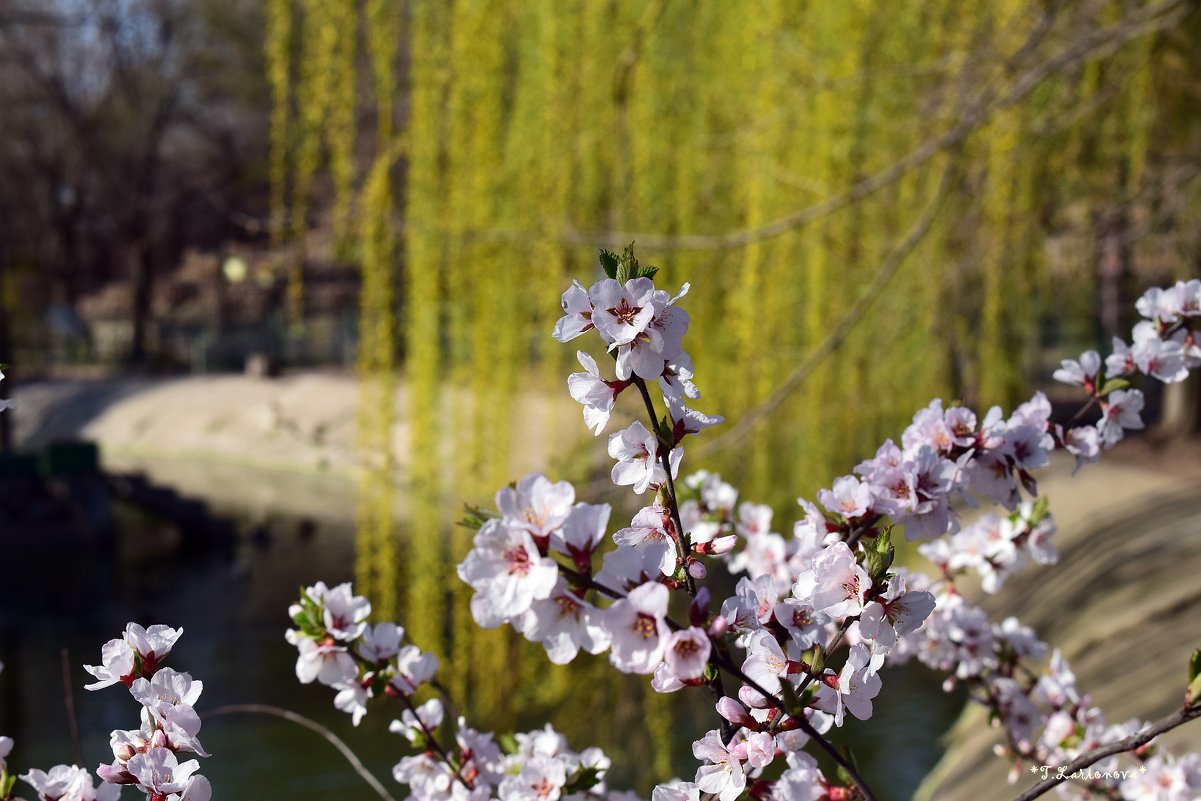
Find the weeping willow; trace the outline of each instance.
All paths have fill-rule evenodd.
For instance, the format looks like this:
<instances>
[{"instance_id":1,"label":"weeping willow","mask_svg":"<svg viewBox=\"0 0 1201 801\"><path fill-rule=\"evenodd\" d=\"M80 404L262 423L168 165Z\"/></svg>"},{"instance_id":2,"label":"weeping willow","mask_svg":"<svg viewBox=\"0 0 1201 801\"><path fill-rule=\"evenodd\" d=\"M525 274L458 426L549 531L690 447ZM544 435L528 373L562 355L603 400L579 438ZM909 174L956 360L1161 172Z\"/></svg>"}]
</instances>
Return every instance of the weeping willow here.
<instances>
[{"instance_id":1,"label":"weeping willow","mask_svg":"<svg viewBox=\"0 0 1201 801\"><path fill-rule=\"evenodd\" d=\"M356 577L360 590L372 600L376 613L385 619L399 615L400 575L399 548L396 527L396 493L397 459L393 436L396 419L396 379L398 331L396 294L397 246L394 228L395 207L391 173L401 145L394 139L392 125L395 83L392 77L399 41L399 13L391 2L369 2L366 8L366 43L371 61L377 122L377 151L362 192L362 283L357 367L361 385L358 412L359 443L365 466L360 483L357 511L357 562ZM353 119L353 91L343 97L352 107L331 118L344 124L343 116ZM354 31L353 1L339 18ZM335 209L348 201L335 200ZM334 164L350 158L345 153ZM331 14L336 6L331 4L326 11Z\"/></svg>"},{"instance_id":2,"label":"weeping willow","mask_svg":"<svg viewBox=\"0 0 1201 801\"><path fill-rule=\"evenodd\" d=\"M451 689L486 726L511 727L524 706L535 716L566 703L648 721L661 747L679 712L661 699L635 713L607 702L637 689L594 659L570 670L548 668L538 650L506 631L479 632L469 621L466 592L452 569L469 546L470 532L450 526L462 501L487 505L495 488L519 476L533 447L572 481L607 474L602 444L588 436L562 387L575 353L550 339L559 294L571 278L595 279L595 249L625 231L677 239L635 244L673 290L686 281L702 410L736 421L751 414L842 325L920 219L932 215L858 322L758 426L684 469L714 469L741 485L746 495L785 510L870 453L931 398L1012 407L1049 357L1043 331L1068 332L1070 350L1103 343L1090 319L1100 246L1093 221L1129 204L1136 218L1166 204L1159 140L1187 150L1191 129L1172 124L1191 101L1177 84L1197 60L1195 20L1168 41L1146 24L1115 45L1081 50L1083 38L1145 7L1118 0L1062 3L1053 26L1038 35L1044 5L1028 0L809 3L610 0L606 2L270 0L267 51L272 90L272 214L287 217L294 248L312 219L328 226L341 256L362 264L360 431L366 469L359 510L359 578L382 609L402 608L412 637L457 664ZM900 163L909 165L847 203L829 200ZM799 210L825 203L824 211L765 236L752 233ZM334 189L328 208L308 214L324 166ZM966 122L965 132L919 159L911 157ZM746 233L738 242L697 245L691 237ZM668 773L673 754L653 750L654 772ZM1195 213L1201 187L1172 200ZM1028 87L1019 80L1042 65L1052 65ZM300 309L304 290L296 271L292 301ZM614 523L632 511L619 495ZM399 541L394 514L399 505L406 515Z\"/></svg>"}]
</instances>

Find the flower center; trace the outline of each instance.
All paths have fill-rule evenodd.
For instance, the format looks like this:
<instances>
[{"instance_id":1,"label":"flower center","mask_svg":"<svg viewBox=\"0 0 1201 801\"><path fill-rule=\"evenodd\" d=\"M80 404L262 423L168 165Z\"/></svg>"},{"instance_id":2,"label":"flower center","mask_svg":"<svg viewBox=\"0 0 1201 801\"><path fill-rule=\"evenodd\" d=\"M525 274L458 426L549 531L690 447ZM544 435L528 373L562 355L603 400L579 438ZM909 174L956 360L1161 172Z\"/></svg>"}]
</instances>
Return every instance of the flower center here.
<instances>
[{"instance_id":1,"label":"flower center","mask_svg":"<svg viewBox=\"0 0 1201 801\"><path fill-rule=\"evenodd\" d=\"M657 635L657 625L655 619L651 616L640 612L633 622L632 629L636 635L637 635L646 641Z\"/></svg>"},{"instance_id":2,"label":"flower center","mask_svg":"<svg viewBox=\"0 0 1201 801\"><path fill-rule=\"evenodd\" d=\"M529 554L527 550L520 546L514 546L504 551L503 558L508 562L509 566L508 573L511 575L527 575L531 568L531 563Z\"/></svg>"},{"instance_id":3,"label":"flower center","mask_svg":"<svg viewBox=\"0 0 1201 801\"><path fill-rule=\"evenodd\" d=\"M554 600L559 610L559 615L561 618L570 616L578 619L582 606L577 602L571 598L565 595L557 595Z\"/></svg>"},{"instance_id":4,"label":"flower center","mask_svg":"<svg viewBox=\"0 0 1201 801\"><path fill-rule=\"evenodd\" d=\"M693 639L681 639L675 644L674 649L679 656L687 658L697 653L700 649L698 644Z\"/></svg>"},{"instance_id":5,"label":"flower center","mask_svg":"<svg viewBox=\"0 0 1201 801\"><path fill-rule=\"evenodd\" d=\"M609 313L615 317L625 325L632 325L636 317L641 311L641 307L630 305L628 300L623 298L617 306L608 309Z\"/></svg>"}]
</instances>

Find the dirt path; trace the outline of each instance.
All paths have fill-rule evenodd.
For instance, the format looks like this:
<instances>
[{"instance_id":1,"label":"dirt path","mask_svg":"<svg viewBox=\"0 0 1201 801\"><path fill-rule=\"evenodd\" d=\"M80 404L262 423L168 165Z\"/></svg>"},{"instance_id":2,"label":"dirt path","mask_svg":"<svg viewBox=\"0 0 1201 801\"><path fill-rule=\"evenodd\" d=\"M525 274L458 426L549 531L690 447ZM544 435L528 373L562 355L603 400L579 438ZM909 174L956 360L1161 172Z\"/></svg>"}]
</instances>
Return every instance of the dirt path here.
<instances>
[{"instance_id":1,"label":"dirt path","mask_svg":"<svg viewBox=\"0 0 1201 801\"><path fill-rule=\"evenodd\" d=\"M256 513L285 509L293 514L344 519L352 518L356 474L359 463L356 454L358 382L346 374L312 372L267 379L235 375L155 379L133 378L36 382L19 386L15 417L17 442L24 448L62 439L87 439L100 444L105 467L111 470L139 470L183 493L213 499L219 504ZM518 425L523 448L512 456L514 476L547 465L547 435L539 429L553 404L571 405L566 395L554 400L529 391L520 398ZM408 470L407 388L402 380L397 387L397 421L392 432L402 486ZM447 390L446 403L464 401ZM397 509L403 511L403 491Z\"/></svg>"}]
</instances>

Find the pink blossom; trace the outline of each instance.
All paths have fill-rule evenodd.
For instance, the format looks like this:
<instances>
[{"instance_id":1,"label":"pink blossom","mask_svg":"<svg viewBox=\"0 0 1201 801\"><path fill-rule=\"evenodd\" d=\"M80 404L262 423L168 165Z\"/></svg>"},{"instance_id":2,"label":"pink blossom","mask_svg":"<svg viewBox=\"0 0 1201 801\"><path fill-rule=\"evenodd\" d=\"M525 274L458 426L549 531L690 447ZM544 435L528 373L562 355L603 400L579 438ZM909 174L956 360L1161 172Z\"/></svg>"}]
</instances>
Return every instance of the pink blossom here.
<instances>
[{"instance_id":1,"label":"pink blossom","mask_svg":"<svg viewBox=\"0 0 1201 801\"><path fill-rule=\"evenodd\" d=\"M573 285L565 291L561 300L561 304L564 315L556 322L552 336L560 342L566 342L577 337L593 327L592 315L593 310L588 291L577 281L573 281Z\"/></svg>"},{"instance_id":2,"label":"pink blossom","mask_svg":"<svg viewBox=\"0 0 1201 801\"><path fill-rule=\"evenodd\" d=\"M606 626L612 638L610 660L621 672L651 674L662 661L670 634L666 619L669 592L667 587L657 582L648 582L634 589L624 598L614 602L607 610Z\"/></svg>"}]
</instances>

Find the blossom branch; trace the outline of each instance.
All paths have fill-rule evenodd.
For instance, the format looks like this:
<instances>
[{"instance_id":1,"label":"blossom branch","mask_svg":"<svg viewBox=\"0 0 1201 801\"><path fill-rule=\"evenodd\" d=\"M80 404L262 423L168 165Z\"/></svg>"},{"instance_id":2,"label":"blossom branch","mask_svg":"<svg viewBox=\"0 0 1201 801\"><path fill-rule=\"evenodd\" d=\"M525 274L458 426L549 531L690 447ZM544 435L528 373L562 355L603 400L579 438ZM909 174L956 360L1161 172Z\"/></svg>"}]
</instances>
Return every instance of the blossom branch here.
<instances>
[{"instance_id":1,"label":"blossom branch","mask_svg":"<svg viewBox=\"0 0 1201 801\"><path fill-rule=\"evenodd\" d=\"M799 728L823 749L839 766L843 768L862 797L866 801L875 801L875 796L852 763L835 748L833 744L812 726L803 714L792 715ZM730 661L728 656L715 651L713 659L714 663L734 675L782 713L781 717L792 714L782 699L767 690Z\"/></svg>"},{"instance_id":2,"label":"blossom branch","mask_svg":"<svg viewBox=\"0 0 1201 801\"><path fill-rule=\"evenodd\" d=\"M1105 745L1088 752L1073 760L1052 776L1032 787L1017 797L1014 801L1030 801L1046 793L1078 771L1086 768L1107 757L1135 750L1145 745L1158 736L1196 718L1201 717L1201 703L1194 703L1151 725L1136 734L1119 741Z\"/></svg>"},{"instance_id":3,"label":"blossom branch","mask_svg":"<svg viewBox=\"0 0 1201 801\"><path fill-rule=\"evenodd\" d=\"M413 704L410 695L403 693L396 693L402 702L413 715L426 740L426 744L453 773L453 778L469 791L474 789L473 784L465 779L461 774L461 766L451 759L448 753L439 743L434 733L427 724Z\"/></svg>"},{"instance_id":4,"label":"blossom branch","mask_svg":"<svg viewBox=\"0 0 1201 801\"><path fill-rule=\"evenodd\" d=\"M804 732L826 752L846 773L854 784L859 793L865 801L875 801L875 797L857 770L853 763L842 754L807 721L803 717L798 719L799 729Z\"/></svg>"},{"instance_id":5,"label":"blossom branch","mask_svg":"<svg viewBox=\"0 0 1201 801\"><path fill-rule=\"evenodd\" d=\"M681 520L670 460L670 445L663 443L664 447L659 448L659 458L666 475L668 507L676 530L675 542L680 563L685 566L686 585L689 595L695 597L696 587L694 577L686 570L686 565L689 554L690 543ZM653 403L645 382L642 378L634 376L634 383L638 388L650 419L651 430L657 433L659 428Z\"/></svg>"}]
</instances>

